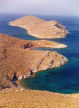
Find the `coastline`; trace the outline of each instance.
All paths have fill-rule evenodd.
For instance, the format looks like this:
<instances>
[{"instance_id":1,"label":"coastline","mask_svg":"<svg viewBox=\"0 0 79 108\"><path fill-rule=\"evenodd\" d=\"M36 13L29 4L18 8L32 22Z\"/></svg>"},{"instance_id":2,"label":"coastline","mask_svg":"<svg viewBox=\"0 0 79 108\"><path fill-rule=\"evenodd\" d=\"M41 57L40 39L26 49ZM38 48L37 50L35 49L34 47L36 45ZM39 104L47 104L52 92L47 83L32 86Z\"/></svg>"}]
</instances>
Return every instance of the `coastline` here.
<instances>
[{"instance_id":1,"label":"coastline","mask_svg":"<svg viewBox=\"0 0 79 108\"><path fill-rule=\"evenodd\" d=\"M33 73L35 73L39 71L48 69L50 68L59 67L63 65L67 62L68 62L68 59L62 55L61 55L56 52L52 51L53 52L45 51L39 51L33 50L31 49L38 48L46 48L44 47L51 48L67 48L67 45L58 43L59 42L53 42L45 40L41 40L35 41L26 40L26 41L11 37L3 35L4 34L0 34L5 38L4 41L7 38L9 38L11 42L10 45L9 45L6 48L7 45L5 45L6 50L10 52L12 52L15 54L14 55L14 56L19 53L22 53L21 50L25 53L27 52L28 55L30 54L31 57L33 55L33 58L37 59L36 60L36 62L32 64L29 61L30 61L30 57L29 56L26 56L26 60L27 58L28 60L28 64L26 64L28 68L27 69L26 71L28 71L28 73L24 71L25 67L25 65L23 70L21 69L19 69L19 66L18 68L19 74L16 69L16 71L18 76L19 81L20 80L24 78L25 80L25 78L29 78L31 74L30 71L31 69ZM67 31L66 31L64 26L63 26L59 23L56 21L46 21L33 16L29 16L19 19L19 24L20 23L24 23L24 26L17 25L17 22L18 20L17 20L10 22L9 21L9 25L13 26L17 26L23 28L27 30L28 33L30 29L31 30L35 25L35 28L37 24L38 26L42 24L42 25L46 24L48 27L49 28L52 22L53 27L58 31L63 30L65 31L61 34L63 34L64 32L64 37L66 35ZM28 25L26 29L26 27L25 22L20 22L23 20L27 21ZM18 56L17 59L16 57L17 61L19 60ZM8 76L12 78L13 75L12 73L12 76ZM58 38L62 38L60 35ZM14 70L16 66L14 64ZM28 20L30 21L32 21L28 23ZM16 51L18 53L15 53L14 52ZM22 71L21 70L23 71L25 72L20 72ZM9 41L7 43L9 44ZM16 23L12 23L15 22L16 22ZM9 46L11 46L10 47L9 49ZM39 55L39 60L38 58ZM2 46L4 47L4 45ZM11 48L12 46L12 50ZM31 54L32 52L33 54ZM40 55L41 53L41 57ZM53 56L53 60L52 58ZM29 63L29 67L28 65ZM9 71L11 71L10 69ZM30 17L30 20L29 19ZM24 55L25 57L25 54ZM31 66L32 65L34 66Z\"/></svg>"},{"instance_id":2,"label":"coastline","mask_svg":"<svg viewBox=\"0 0 79 108\"><path fill-rule=\"evenodd\" d=\"M45 107L46 108L52 108L52 105L55 108L78 108L79 106L79 101L78 103L79 98L79 94L77 93L78 94L74 94L70 95L72 94L67 95L67 94L65 95L60 93L56 93L44 91L36 90L29 90L21 88L17 88L17 89L13 87L10 89L11 88L7 89L2 89L4 90L0 91L0 99L1 99L0 103L0 107L4 107L5 108L9 107L13 108L11 107L16 108L16 107L18 108L22 107L23 108L25 107L30 108L34 107L39 108ZM13 46L10 46L12 50L13 49L16 48L17 45L17 51L19 47L17 44ZM23 46L20 46L20 48L23 49ZM28 49L24 49L27 50L31 50L30 48ZM4 57L6 58L6 56L4 56L3 58L2 56L2 60ZM19 54L18 52L18 54L17 57ZM9 39L11 39L10 37ZM10 51L12 51L11 49ZM15 49L14 51L16 51ZM24 50L20 50L22 51ZM7 50L7 47L6 48Z\"/></svg>"}]
</instances>

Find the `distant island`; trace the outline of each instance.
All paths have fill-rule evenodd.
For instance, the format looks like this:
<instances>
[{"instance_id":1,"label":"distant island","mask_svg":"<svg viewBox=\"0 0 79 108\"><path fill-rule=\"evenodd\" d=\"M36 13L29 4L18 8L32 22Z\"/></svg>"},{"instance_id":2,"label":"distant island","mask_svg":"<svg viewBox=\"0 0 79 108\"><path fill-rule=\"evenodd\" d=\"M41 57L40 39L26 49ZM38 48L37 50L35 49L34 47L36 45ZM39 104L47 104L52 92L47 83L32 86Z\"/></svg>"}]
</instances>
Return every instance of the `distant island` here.
<instances>
[{"instance_id":1,"label":"distant island","mask_svg":"<svg viewBox=\"0 0 79 108\"><path fill-rule=\"evenodd\" d=\"M27 29L28 34L29 34L38 38L49 39L53 38L51 39L60 38L65 38L68 33L69 33L65 28L65 27L58 22L56 21L47 21L34 16L26 16L24 17L23 17L19 19L13 21L9 23L11 26L16 26L24 28L26 31Z\"/></svg>"}]
</instances>

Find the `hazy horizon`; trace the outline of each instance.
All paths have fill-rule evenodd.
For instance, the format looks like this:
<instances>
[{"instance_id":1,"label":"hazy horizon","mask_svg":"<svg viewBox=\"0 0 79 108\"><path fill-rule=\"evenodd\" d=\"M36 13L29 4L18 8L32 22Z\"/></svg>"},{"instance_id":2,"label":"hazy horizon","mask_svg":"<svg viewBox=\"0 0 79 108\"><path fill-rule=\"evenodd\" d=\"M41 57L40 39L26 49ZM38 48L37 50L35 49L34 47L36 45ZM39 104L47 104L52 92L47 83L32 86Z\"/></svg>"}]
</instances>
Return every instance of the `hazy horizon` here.
<instances>
[{"instance_id":1,"label":"hazy horizon","mask_svg":"<svg viewBox=\"0 0 79 108\"><path fill-rule=\"evenodd\" d=\"M13 0L15 1L11 0L0 0L0 13L11 14L21 14L36 15L55 15L60 16L58 15L64 16L62 15L67 16L79 16L79 11L78 13L79 8L78 3L79 5L79 0L74 0L76 1L72 0L54 0L56 1L48 0L26 0L28 1L24 0Z\"/></svg>"}]
</instances>

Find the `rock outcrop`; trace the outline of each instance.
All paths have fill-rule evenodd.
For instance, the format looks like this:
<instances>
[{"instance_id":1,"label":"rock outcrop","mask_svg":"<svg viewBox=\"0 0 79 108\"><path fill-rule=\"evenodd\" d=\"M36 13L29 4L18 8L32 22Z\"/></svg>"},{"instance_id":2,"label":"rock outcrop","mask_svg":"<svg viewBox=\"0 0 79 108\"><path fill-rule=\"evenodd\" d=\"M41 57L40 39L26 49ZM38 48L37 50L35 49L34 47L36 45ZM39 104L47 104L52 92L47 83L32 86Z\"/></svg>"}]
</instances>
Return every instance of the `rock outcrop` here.
<instances>
[{"instance_id":1,"label":"rock outcrop","mask_svg":"<svg viewBox=\"0 0 79 108\"><path fill-rule=\"evenodd\" d=\"M21 18L13 21L9 23L11 26L18 26L23 28L27 30L29 34L34 36L38 38L42 38L46 39L44 38L48 39L53 38L51 39L56 38L62 38L66 37L66 36L69 32L65 29L66 28L59 23L60 22L54 21L46 21L42 19L38 18L34 16L27 16L22 18Z\"/></svg>"}]
</instances>

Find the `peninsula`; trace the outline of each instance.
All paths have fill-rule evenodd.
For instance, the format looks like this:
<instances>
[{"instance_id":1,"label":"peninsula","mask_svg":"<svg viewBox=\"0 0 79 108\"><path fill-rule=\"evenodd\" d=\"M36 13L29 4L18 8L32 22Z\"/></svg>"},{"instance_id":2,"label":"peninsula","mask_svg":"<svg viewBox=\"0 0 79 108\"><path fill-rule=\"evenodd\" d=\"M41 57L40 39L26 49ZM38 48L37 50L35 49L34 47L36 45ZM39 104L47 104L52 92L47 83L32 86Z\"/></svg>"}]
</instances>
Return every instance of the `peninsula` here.
<instances>
[{"instance_id":1,"label":"peninsula","mask_svg":"<svg viewBox=\"0 0 79 108\"><path fill-rule=\"evenodd\" d=\"M34 16L26 16L24 17L23 17L19 19L13 21L9 23L11 26L16 26L24 28L26 31L27 29L27 33L38 38L47 39L63 38L65 38L68 33L69 33L65 28L65 27L58 22L56 21L47 21Z\"/></svg>"},{"instance_id":2,"label":"peninsula","mask_svg":"<svg viewBox=\"0 0 79 108\"><path fill-rule=\"evenodd\" d=\"M33 73L43 70L49 69L50 68L59 67L65 64L68 60L62 55L61 55L54 51L54 52L49 51L45 51L33 50L31 50L38 47L42 47L57 48L55 47L60 48L65 48L66 46L66 45L55 42L51 42L43 40L41 41L34 41L26 40L22 40L15 38L13 38L13 37L2 34L0 34L0 89L7 88L7 87L10 88L12 86L10 81L13 78L15 71L17 74L18 79L28 78L31 74L31 70L30 72L31 69ZM10 80L8 80L9 78Z\"/></svg>"}]
</instances>

